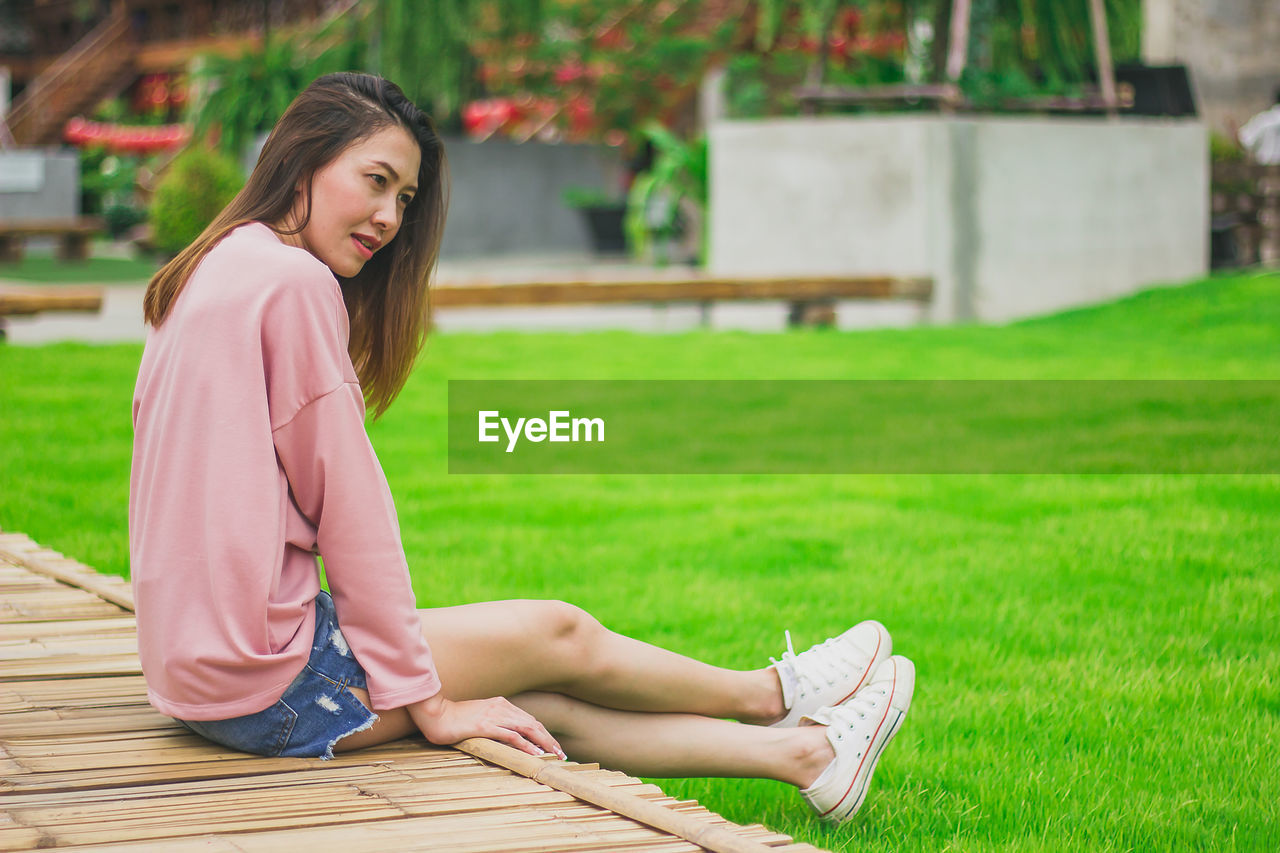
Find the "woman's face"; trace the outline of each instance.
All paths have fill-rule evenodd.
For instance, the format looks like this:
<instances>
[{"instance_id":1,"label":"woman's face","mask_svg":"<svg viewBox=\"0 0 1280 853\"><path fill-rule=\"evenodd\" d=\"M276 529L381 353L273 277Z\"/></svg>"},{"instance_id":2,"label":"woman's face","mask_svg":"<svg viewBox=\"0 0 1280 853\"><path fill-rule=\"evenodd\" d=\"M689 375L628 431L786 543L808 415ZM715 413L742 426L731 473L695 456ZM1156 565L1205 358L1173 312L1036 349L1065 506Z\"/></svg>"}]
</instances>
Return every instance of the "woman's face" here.
<instances>
[{"instance_id":1,"label":"woman's face","mask_svg":"<svg viewBox=\"0 0 1280 853\"><path fill-rule=\"evenodd\" d=\"M335 275L345 277L355 276L373 254L386 246L398 232L407 205L414 197L421 154L416 140L399 125L391 125L352 145L313 175L311 186L311 214L307 225L298 235L283 237L290 244L304 248L328 266ZM299 222L305 200L300 190L290 220Z\"/></svg>"}]
</instances>

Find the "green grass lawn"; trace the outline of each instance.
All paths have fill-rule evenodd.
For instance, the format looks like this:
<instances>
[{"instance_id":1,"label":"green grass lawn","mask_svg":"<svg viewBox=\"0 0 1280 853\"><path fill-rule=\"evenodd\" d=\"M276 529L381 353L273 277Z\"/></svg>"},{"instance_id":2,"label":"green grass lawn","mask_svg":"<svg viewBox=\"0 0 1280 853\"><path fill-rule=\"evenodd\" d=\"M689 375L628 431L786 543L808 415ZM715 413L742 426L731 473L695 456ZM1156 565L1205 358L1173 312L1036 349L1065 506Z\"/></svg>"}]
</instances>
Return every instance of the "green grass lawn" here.
<instances>
[{"instance_id":1,"label":"green grass lawn","mask_svg":"<svg viewBox=\"0 0 1280 853\"><path fill-rule=\"evenodd\" d=\"M460 476L445 473L445 381L450 378L1240 378L1280 379L1280 275L1244 274L1140 294L1120 303L1002 327L927 328L862 333L453 335L434 338L401 399L370 431L392 485L419 601L431 605L518 596L560 597L583 605L615 629L727 666L758 667L782 650L784 627L804 647L869 616L882 620L919 669L915 702L856 822L837 829L817 824L790 789L770 781L678 780L661 783L672 795L694 797L737 822L758 822L832 850L1274 850L1280 847L1280 475ZM130 395L140 347L0 347L0 527L20 531L106 571L125 574Z\"/></svg>"},{"instance_id":2,"label":"green grass lawn","mask_svg":"<svg viewBox=\"0 0 1280 853\"><path fill-rule=\"evenodd\" d=\"M0 262L0 279L43 284L85 284L146 283L160 266L159 262L148 259L130 259L93 257L83 262L69 262L56 259L48 252L28 252L20 263Z\"/></svg>"}]
</instances>

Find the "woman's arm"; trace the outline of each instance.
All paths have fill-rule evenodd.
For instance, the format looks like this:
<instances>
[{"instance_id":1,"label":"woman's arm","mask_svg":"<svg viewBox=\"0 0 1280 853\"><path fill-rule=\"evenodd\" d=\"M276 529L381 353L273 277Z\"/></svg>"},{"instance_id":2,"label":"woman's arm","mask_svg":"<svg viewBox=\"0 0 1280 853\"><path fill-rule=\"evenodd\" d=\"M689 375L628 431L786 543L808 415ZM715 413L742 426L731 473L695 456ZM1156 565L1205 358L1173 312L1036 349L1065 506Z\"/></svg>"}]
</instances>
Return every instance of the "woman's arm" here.
<instances>
[{"instance_id":1,"label":"woman's arm","mask_svg":"<svg viewBox=\"0 0 1280 853\"><path fill-rule=\"evenodd\" d=\"M454 702L445 698L421 628L390 489L364 427L364 401L346 350L346 324L340 293L333 281L318 281L285 290L265 323L267 374L275 448L297 508L314 526L342 631L367 675L370 704L376 711L404 707L419 730L432 742L446 744L470 737L488 737L533 753L561 752L555 740L531 715L502 698Z\"/></svg>"}]
</instances>

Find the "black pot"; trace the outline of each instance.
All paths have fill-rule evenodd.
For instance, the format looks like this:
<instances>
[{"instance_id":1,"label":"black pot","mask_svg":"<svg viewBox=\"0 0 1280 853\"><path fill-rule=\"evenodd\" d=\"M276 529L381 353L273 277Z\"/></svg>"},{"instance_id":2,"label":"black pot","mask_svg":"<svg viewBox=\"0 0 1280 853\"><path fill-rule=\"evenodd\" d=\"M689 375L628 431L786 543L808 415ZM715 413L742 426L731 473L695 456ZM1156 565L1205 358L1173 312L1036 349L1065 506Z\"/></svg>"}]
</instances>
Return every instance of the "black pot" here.
<instances>
[{"instance_id":1,"label":"black pot","mask_svg":"<svg viewBox=\"0 0 1280 853\"><path fill-rule=\"evenodd\" d=\"M604 254L621 253L626 251L626 242L624 228L624 221L626 210L625 203L614 205L596 205L579 208L586 220L591 240L592 249L596 252Z\"/></svg>"}]
</instances>

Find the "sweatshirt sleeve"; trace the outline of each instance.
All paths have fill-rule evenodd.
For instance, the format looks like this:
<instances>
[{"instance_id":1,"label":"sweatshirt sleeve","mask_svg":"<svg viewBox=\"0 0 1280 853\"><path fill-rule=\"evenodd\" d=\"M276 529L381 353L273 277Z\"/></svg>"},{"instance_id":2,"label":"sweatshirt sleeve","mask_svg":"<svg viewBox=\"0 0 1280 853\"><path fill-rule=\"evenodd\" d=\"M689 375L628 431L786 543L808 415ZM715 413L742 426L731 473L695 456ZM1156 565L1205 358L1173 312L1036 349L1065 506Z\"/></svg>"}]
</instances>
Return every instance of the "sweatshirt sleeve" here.
<instances>
[{"instance_id":1,"label":"sweatshirt sleeve","mask_svg":"<svg viewBox=\"0 0 1280 853\"><path fill-rule=\"evenodd\" d=\"M375 710L399 707L437 694L441 687L420 624L390 491L363 424L364 403L358 384L345 383L303 407L291 421L275 430L275 444L297 506L317 527L318 545L342 630L368 678L368 689Z\"/></svg>"},{"instance_id":2,"label":"sweatshirt sleeve","mask_svg":"<svg viewBox=\"0 0 1280 853\"><path fill-rule=\"evenodd\" d=\"M267 362L274 445L295 505L317 528L317 541L342 630L368 678L368 690L375 711L395 708L431 697L440 690L440 682L422 632L389 485L364 428L364 400L347 352L347 321L337 284L331 279L286 293L264 323L264 356Z\"/></svg>"}]
</instances>

